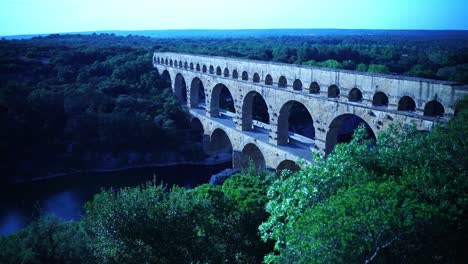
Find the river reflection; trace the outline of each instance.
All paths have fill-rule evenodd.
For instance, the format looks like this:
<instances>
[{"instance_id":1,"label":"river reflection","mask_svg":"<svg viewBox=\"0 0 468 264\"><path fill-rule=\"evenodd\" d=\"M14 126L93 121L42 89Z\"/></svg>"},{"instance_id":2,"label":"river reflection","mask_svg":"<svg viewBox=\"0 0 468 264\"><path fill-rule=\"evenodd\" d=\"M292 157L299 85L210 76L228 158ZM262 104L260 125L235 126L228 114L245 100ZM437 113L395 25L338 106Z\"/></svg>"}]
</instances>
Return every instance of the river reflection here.
<instances>
[{"instance_id":1,"label":"river reflection","mask_svg":"<svg viewBox=\"0 0 468 264\"><path fill-rule=\"evenodd\" d=\"M83 205L87 201L91 200L94 194L99 193L102 189L119 188L130 186L137 186L152 180L156 177L156 181L163 182L169 186L176 185L187 188L191 188L208 182L210 176L219 172L231 166L230 162L218 165L179 165L132 169L117 172L95 173L84 173L29 183L24 183L8 187L1 191L0 196L0 235L6 235L19 230L25 226L31 221L41 215L54 215L65 220L79 219L84 213Z\"/></svg>"}]
</instances>

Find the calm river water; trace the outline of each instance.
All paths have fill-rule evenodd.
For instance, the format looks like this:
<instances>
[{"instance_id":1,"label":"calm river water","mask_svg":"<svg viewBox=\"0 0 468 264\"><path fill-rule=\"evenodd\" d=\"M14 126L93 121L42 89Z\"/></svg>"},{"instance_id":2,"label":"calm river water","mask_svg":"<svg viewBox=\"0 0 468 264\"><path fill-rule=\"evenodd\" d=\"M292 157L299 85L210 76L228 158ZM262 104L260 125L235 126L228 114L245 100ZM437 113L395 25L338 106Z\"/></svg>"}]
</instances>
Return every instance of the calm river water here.
<instances>
[{"instance_id":1,"label":"calm river water","mask_svg":"<svg viewBox=\"0 0 468 264\"><path fill-rule=\"evenodd\" d=\"M231 162L218 165L175 165L155 167L131 169L114 172L94 173L83 173L28 183L23 183L1 190L0 197L0 235L6 235L18 231L39 215L52 214L66 220L79 219L84 212L83 206L85 202L91 200L94 194L98 193L101 189L118 188L129 186L137 186L152 180L155 175L158 182L162 181L170 186L175 184L183 187L190 188L208 182L210 176L230 167Z\"/></svg>"}]
</instances>

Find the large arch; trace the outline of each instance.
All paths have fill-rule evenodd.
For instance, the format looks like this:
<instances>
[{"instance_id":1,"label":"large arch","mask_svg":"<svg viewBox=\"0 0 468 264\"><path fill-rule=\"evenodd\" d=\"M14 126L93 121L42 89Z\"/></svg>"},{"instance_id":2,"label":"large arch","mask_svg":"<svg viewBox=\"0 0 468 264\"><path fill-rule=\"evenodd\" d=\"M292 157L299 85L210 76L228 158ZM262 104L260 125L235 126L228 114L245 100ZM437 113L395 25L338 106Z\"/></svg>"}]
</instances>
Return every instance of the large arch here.
<instances>
[{"instance_id":1,"label":"large arch","mask_svg":"<svg viewBox=\"0 0 468 264\"><path fill-rule=\"evenodd\" d=\"M201 122L197 117L193 117L190 121L190 129L191 129L193 133L189 134L191 135L195 138L192 139L198 142L202 142L203 138L204 130L203 126Z\"/></svg>"},{"instance_id":2,"label":"large arch","mask_svg":"<svg viewBox=\"0 0 468 264\"><path fill-rule=\"evenodd\" d=\"M409 96L404 96L399 100L398 105L398 110L401 111L415 111L416 107L415 101Z\"/></svg>"},{"instance_id":3,"label":"large arch","mask_svg":"<svg viewBox=\"0 0 468 264\"><path fill-rule=\"evenodd\" d=\"M182 105L183 104L187 104L187 86L184 78L182 74L180 73L178 73L175 79L174 90L176 97Z\"/></svg>"},{"instance_id":4,"label":"large arch","mask_svg":"<svg viewBox=\"0 0 468 264\"><path fill-rule=\"evenodd\" d=\"M388 97L385 93L381 92L376 92L373 97L372 104L374 106L388 106L389 101L388 98Z\"/></svg>"},{"instance_id":5,"label":"large arch","mask_svg":"<svg viewBox=\"0 0 468 264\"><path fill-rule=\"evenodd\" d=\"M220 109L233 113L235 113L234 100L232 94L225 84L219 83L215 85L212 91L210 101L210 114L213 116L219 116L220 114Z\"/></svg>"},{"instance_id":6,"label":"large arch","mask_svg":"<svg viewBox=\"0 0 468 264\"><path fill-rule=\"evenodd\" d=\"M280 162L276 169L276 174L280 176L283 170L288 170L292 172L295 172L300 170L300 168L294 161L290 160L282 160L284 161Z\"/></svg>"},{"instance_id":7,"label":"large arch","mask_svg":"<svg viewBox=\"0 0 468 264\"><path fill-rule=\"evenodd\" d=\"M281 108L279 112L278 121L278 132L277 139L279 145L284 145L288 143L291 143L289 135L290 132L311 139L315 139L315 129L312 116L310 112L305 105L295 100L292 100L285 103Z\"/></svg>"},{"instance_id":8,"label":"large arch","mask_svg":"<svg viewBox=\"0 0 468 264\"><path fill-rule=\"evenodd\" d=\"M230 155L232 160L232 151L233 149L231 141L229 137L226 132L222 129L221 128L217 128L211 133L209 146L208 153L212 154L221 155Z\"/></svg>"},{"instance_id":9,"label":"large arch","mask_svg":"<svg viewBox=\"0 0 468 264\"><path fill-rule=\"evenodd\" d=\"M201 107L205 105L206 99L204 88L204 86L201 80L197 77L193 78L193 79L191 83L190 90L190 107L193 108Z\"/></svg>"},{"instance_id":10,"label":"large arch","mask_svg":"<svg viewBox=\"0 0 468 264\"><path fill-rule=\"evenodd\" d=\"M376 137L375 133L367 122L360 117L354 114L346 113L348 114L343 114L334 118L329 127L326 138L326 154L330 153L338 143L346 143L351 141L354 132L357 127L361 125L364 125L367 132L367 138L375 141Z\"/></svg>"},{"instance_id":11,"label":"large arch","mask_svg":"<svg viewBox=\"0 0 468 264\"><path fill-rule=\"evenodd\" d=\"M427 103L426 104L424 108L424 116L428 116L439 117L444 115L445 110L443 106L440 102L436 100L432 100Z\"/></svg>"},{"instance_id":12,"label":"large arch","mask_svg":"<svg viewBox=\"0 0 468 264\"><path fill-rule=\"evenodd\" d=\"M161 84L162 88L171 88L172 86L172 82L170 74L168 71L169 70L164 70L162 74L161 75L160 80L161 78Z\"/></svg>"},{"instance_id":13,"label":"large arch","mask_svg":"<svg viewBox=\"0 0 468 264\"><path fill-rule=\"evenodd\" d=\"M262 95L255 91L251 91L245 95L242 106L242 130L250 130L254 129L253 120L255 120L265 124L269 124L269 117L268 108L266 103Z\"/></svg>"},{"instance_id":14,"label":"large arch","mask_svg":"<svg viewBox=\"0 0 468 264\"><path fill-rule=\"evenodd\" d=\"M261 169L266 167L266 162L263 154L259 148L254 144L252 143L247 143L242 150L240 158L240 167L243 169L248 168L250 160L251 161L252 161L256 169Z\"/></svg>"}]
</instances>

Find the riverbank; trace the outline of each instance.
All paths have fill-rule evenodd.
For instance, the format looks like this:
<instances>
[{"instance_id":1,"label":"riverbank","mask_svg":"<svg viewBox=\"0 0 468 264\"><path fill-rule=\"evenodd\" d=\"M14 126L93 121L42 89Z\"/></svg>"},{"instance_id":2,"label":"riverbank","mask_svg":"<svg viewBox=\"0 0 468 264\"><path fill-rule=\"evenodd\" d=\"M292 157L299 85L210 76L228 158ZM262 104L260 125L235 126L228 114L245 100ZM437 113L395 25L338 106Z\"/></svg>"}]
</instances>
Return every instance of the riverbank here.
<instances>
[{"instance_id":1,"label":"riverbank","mask_svg":"<svg viewBox=\"0 0 468 264\"><path fill-rule=\"evenodd\" d=\"M232 156L226 153L223 153L207 157L203 160L199 161L173 161L151 162L136 164L122 166L115 168L100 168L81 170L73 170L72 172L60 173L52 173L44 176L40 176L23 179L19 178L15 179L15 184L29 183L47 180L60 177L72 176L77 174L88 173L104 173L124 171L126 170L143 168L160 167L166 166L185 165L198 165L202 166L217 165L228 162L232 160Z\"/></svg>"}]
</instances>

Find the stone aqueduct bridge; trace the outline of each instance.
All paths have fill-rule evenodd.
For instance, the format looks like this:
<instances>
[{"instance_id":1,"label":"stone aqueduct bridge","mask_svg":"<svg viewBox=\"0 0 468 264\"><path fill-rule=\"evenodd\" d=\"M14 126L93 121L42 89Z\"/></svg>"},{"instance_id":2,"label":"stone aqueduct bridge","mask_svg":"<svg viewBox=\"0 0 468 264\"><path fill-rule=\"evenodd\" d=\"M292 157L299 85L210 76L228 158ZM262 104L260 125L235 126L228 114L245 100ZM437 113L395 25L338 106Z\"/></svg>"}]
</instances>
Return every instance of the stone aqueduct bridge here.
<instances>
[{"instance_id":1,"label":"stone aqueduct bridge","mask_svg":"<svg viewBox=\"0 0 468 264\"><path fill-rule=\"evenodd\" d=\"M367 123L375 136L393 124L399 125L414 123L419 130L431 130L435 122L444 122L454 116L454 103L468 94L468 87L449 82L390 75L373 74L342 70L318 68L268 62L219 57L173 53L157 53L153 54L153 65L161 76L170 80L173 91L181 101L187 100L188 107L196 122L202 125L205 143L221 150L223 143L232 146L233 167L240 167L247 159L253 159L257 165L276 169L291 166L300 159L311 161L311 150L326 153L330 152L337 142L343 120L350 116L358 117ZM288 131L290 112L294 103L299 103L306 107L312 118L315 136L310 139L295 135ZM254 95L260 95L266 103L269 116L269 125L253 121L252 114ZM233 98L235 110L231 117L220 110L220 95L223 87L228 89ZM203 92L205 96L205 102L201 101Z\"/></svg>"}]
</instances>

